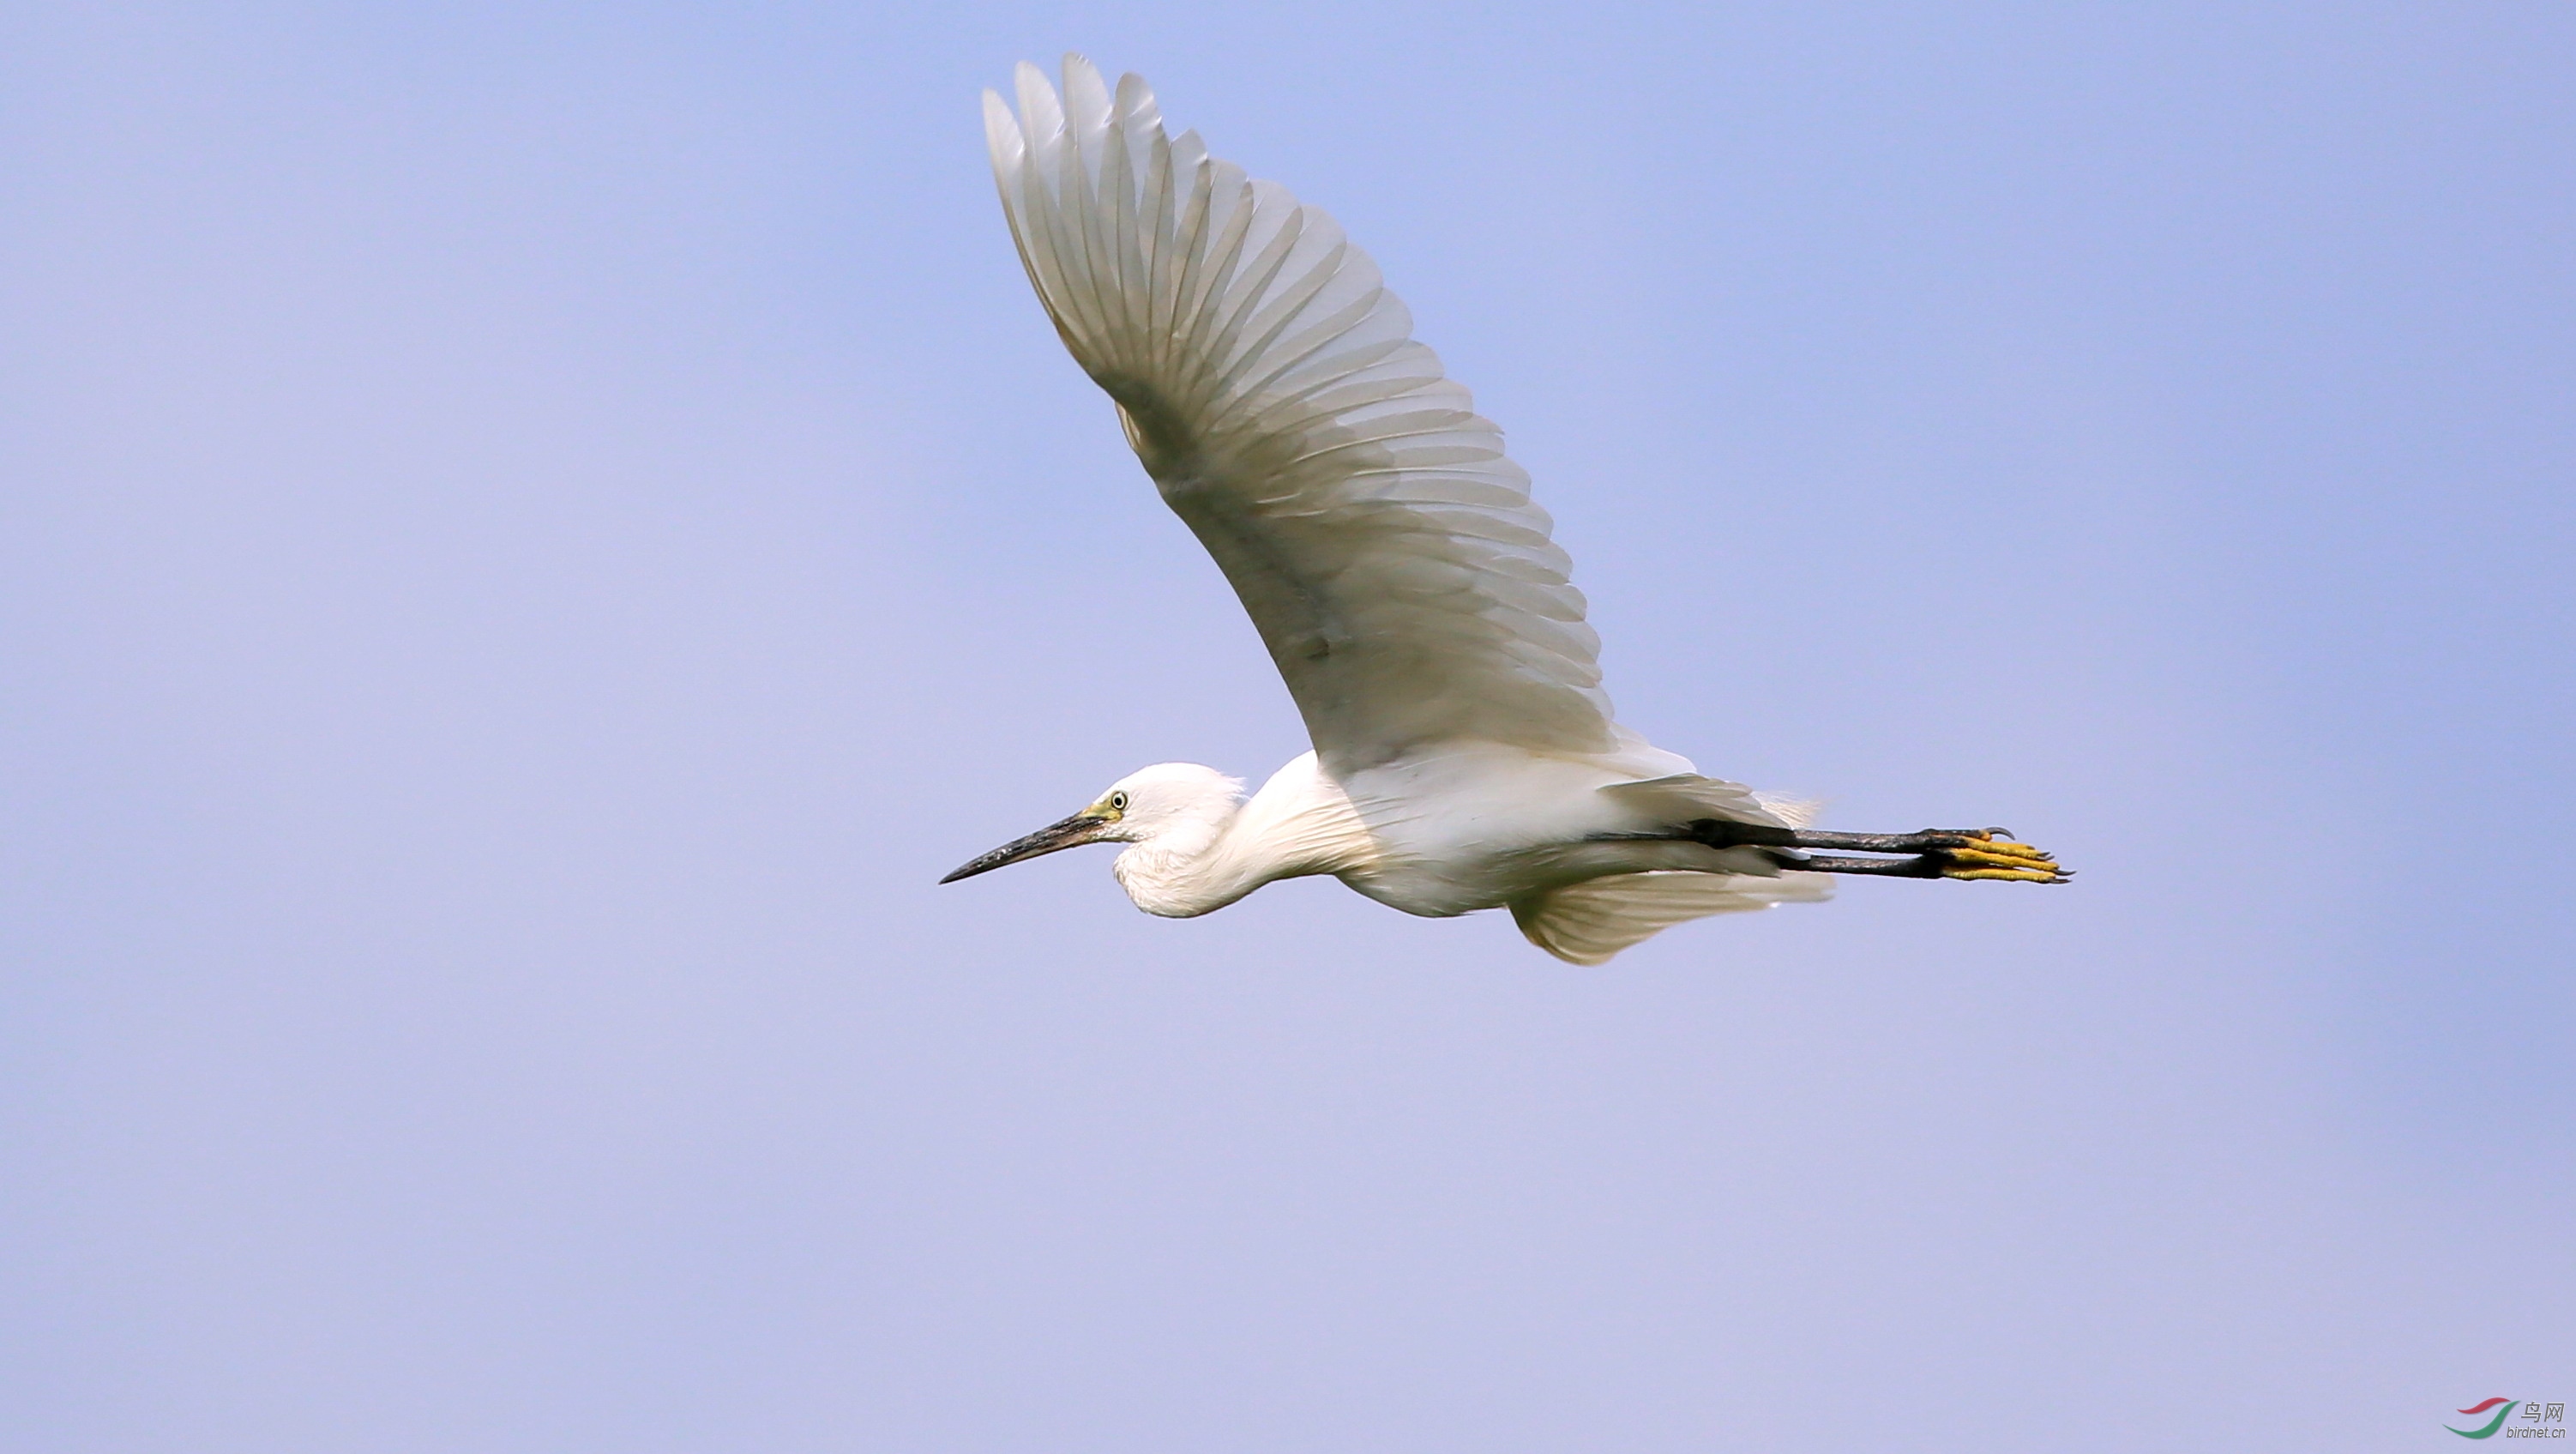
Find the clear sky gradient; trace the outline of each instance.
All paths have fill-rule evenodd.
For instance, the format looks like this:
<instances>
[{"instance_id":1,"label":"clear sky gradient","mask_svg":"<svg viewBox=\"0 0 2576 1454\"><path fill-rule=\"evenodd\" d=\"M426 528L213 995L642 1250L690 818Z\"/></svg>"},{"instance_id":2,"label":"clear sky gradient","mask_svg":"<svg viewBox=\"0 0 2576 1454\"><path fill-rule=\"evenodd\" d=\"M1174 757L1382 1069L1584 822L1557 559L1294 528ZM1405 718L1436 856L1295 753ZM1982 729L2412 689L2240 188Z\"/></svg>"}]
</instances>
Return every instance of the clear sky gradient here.
<instances>
[{"instance_id":1,"label":"clear sky gradient","mask_svg":"<svg viewBox=\"0 0 2576 1454\"><path fill-rule=\"evenodd\" d=\"M2567 885L2576 614L2576 12L2563 5L1404 5L18 6L0 22L0 1441L26 1450L230 1454L909 1451L2442 1448L2453 1408L2576 1393L2576 927ZM1546 959L1498 916L1422 922L1308 881L1190 923L1137 915L1094 850L939 889L940 873L1164 758L1260 777L1303 748L1296 717L1218 574L1165 512L1027 289L990 190L976 92L1071 46L1153 80L1172 119L1341 219L1509 437L1578 563L1623 719L1716 774L1826 799L1834 827L2006 823L2083 871L2071 889L1856 882L1833 904L1682 927L1592 972Z\"/></svg>"}]
</instances>

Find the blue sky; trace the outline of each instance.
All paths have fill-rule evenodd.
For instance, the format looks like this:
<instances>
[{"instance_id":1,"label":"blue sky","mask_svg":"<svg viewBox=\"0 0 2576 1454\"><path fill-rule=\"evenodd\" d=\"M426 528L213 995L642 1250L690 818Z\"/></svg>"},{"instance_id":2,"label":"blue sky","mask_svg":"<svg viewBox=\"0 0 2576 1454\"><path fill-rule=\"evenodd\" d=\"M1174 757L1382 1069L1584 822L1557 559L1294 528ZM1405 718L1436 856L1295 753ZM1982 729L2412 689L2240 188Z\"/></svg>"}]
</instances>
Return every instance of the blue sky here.
<instances>
[{"instance_id":1,"label":"blue sky","mask_svg":"<svg viewBox=\"0 0 2576 1454\"><path fill-rule=\"evenodd\" d=\"M2576 933L2562 881L2576 503L2576 26L2562 6L1294 6L53 7L0 18L0 710L0 1397L29 1448L145 1451L2140 1448L2286 1436L2354 1450L2430 1447L2450 1409L2576 1390ZM1091 853L935 889L940 872L1164 758L1259 776L1302 749L1295 716L1217 573L1164 512L1026 289L989 188L975 93L1070 47L1151 78L1174 121L1341 219L1510 439L1578 563L1623 719L1714 773L1826 799L1836 826L2005 822L2084 871L2069 890L1858 883L1833 904L1681 928L1594 972L1546 960L1498 917L1420 922L1311 881L1181 924L1136 915Z\"/></svg>"}]
</instances>

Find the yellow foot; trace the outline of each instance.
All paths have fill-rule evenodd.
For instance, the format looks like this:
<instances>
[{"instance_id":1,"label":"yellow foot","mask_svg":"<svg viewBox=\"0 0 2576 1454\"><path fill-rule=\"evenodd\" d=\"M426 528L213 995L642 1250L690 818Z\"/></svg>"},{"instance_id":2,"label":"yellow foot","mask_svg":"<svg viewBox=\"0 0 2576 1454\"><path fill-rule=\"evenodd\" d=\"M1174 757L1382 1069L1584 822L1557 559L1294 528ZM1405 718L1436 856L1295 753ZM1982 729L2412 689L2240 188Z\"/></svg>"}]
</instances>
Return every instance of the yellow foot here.
<instances>
[{"instance_id":1,"label":"yellow foot","mask_svg":"<svg viewBox=\"0 0 2576 1454\"><path fill-rule=\"evenodd\" d=\"M1959 830L1953 835L1964 841L1939 850L1945 861L1941 877L1965 880L1988 880L2062 884L2070 881L2070 872L2059 867L2051 854L2027 844L2011 841L2008 829Z\"/></svg>"}]
</instances>

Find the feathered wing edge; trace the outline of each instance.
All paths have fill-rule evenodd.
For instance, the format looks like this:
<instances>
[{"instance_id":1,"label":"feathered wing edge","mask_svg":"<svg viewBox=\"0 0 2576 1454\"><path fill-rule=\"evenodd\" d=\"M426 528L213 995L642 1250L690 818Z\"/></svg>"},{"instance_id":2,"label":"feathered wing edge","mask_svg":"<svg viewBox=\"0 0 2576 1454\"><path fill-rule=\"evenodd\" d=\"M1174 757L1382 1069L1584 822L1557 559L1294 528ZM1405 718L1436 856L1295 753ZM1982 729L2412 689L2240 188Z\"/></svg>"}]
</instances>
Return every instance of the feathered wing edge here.
<instances>
[{"instance_id":1,"label":"feathered wing edge","mask_svg":"<svg viewBox=\"0 0 2576 1454\"><path fill-rule=\"evenodd\" d=\"M1187 419L1209 436L1254 426L1281 437L1376 406L1463 403L1465 391L1444 379L1435 354L1410 338L1410 314L1329 216L1208 153L1195 131L1168 138L1150 89L1134 74L1122 78L1113 101L1097 69L1080 56L1067 56L1062 101L1037 67L1022 62L1015 76L1021 122L997 93L985 92L986 127L998 187L1025 268L1070 352L1123 405ZM1525 480L1505 497L1456 502L1528 508ZM1130 430L1153 435L1159 419L1133 416Z\"/></svg>"},{"instance_id":2,"label":"feathered wing edge","mask_svg":"<svg viewBox=\"0 0 2576 1454\"><path fill-rule=\"evenodd\" d=\"M1177 510L1245 510L1283 523L1339 518L1413 543L1360 563L1342 608L1406 610L1473 593L1487 622L1469 629L1501 669L1542 691L1518 698L1516 730L1538 735L1523 745L1597 750L1608 745L1609 702L1599 689L1598 644L1546 513L1529 499L1527 475L1503 455L1499 433L1411 332L1410 313L1328 215L1210 155L1195 132L1168 138L1151 91L1131 74L1111 92L1088 60L1068 55L1061 98L1034 65L1016 70L1017 116L998 94L985 92L985 122L998 188L1024 267L1070 353L1118 404L1130 440ZM1186 453L1192 468L1231 460L1245 499L1198 506L1177 496L1170 468ZM1270 642L1295 688L1299 661L1321 642ZM1439 729L1436 722L1380 723L1395 735Z\"/></svg>"}]
</instances>

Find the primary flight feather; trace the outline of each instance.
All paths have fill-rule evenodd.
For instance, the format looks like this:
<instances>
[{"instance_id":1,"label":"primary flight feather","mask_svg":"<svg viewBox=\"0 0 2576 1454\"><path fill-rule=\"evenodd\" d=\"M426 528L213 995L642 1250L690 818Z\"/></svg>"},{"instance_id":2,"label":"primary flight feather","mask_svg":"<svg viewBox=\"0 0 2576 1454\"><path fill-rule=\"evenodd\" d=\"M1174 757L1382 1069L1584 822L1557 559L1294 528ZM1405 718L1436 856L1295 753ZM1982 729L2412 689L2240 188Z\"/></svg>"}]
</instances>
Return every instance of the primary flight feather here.
<instances>
[{"instance_id":1,"label":"primary flight feather","mask_svg":"<svg viewBox=\"0 0 2576 1454\"><path fill-rule=\"evenodd\" d=\"M1233 780L1194 764L1161 764L1122 781L1080 813L968 863L946 881L1090 841L1125 842L1117 876L1141 908L1175 917L1208 912L1275 878L1327 872L1393 907L1440 917L1507 905L1530 940L1572 962L1593 963L1683 919L1825 895L1825 872L2064 881L2050 858L1994 829L1863 836L1810 832L1740 785L1708 779L1614 723L1569 563L1495 428L1412 333L1409 313L1328 215L1210 155L1194 133L1167 136L1150 89L1131 74L1112 93L1087 60L1068 56L1060 95L1033 65L1017 70L1018 113L987 91L986 134L1003 205L1024 266L1069 352L1113 400L1128 439L1167 503L1206 547L1242 600L1300 710L1314 747L1243 803ZM1906 855L1895 858L1817 857L1816 847Z\"/></svg>"}]
</instances>

